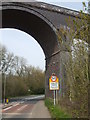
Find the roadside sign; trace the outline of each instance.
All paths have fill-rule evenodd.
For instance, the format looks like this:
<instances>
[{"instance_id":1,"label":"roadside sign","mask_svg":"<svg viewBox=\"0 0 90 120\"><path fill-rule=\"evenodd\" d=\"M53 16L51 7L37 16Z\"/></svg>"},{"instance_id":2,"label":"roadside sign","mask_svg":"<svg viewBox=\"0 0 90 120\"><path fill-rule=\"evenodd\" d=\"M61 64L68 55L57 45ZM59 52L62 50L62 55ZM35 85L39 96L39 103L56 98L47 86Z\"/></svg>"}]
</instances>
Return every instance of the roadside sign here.
<instances>
[{"instance_id":1,"label":"roadside sign","mask_svg":"<svg viewBox=\"0 0 90 120\"><path fill-rule=\"evenodd\" d=\"M49 89L52 90L59 90L59 80L57 76L53 75L52 75L49 80Z\"/></svg>"},{"instance_id":2,"label":"roadside sign","mask_svg":"<svg viewBox=\"0 0 90 120\"><path fill-rule=\"evenodd\" d=\"M7 98L6 101L7 105L9 101Z\"/></svg>"}]
</instances>

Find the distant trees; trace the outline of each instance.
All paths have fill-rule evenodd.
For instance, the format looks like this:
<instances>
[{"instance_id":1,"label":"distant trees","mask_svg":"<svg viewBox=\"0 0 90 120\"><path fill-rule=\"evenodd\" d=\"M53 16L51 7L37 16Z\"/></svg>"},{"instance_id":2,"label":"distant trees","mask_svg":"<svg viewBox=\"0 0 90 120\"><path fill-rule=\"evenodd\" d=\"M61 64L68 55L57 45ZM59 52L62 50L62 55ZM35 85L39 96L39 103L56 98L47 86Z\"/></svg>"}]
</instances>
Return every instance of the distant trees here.
<instances>
[{"instance_id":1,"label":"distant trees","mask_svg":"<svg viewBox=\"0 0 90 120\"><path fill-rule=\"evenodd\" d=\"M1 47L3 48L0 51L0 59L1 57L0 64L0 71L2 71L2 95L4 99L4 91L5 93L5 97L10 97L26 95L31 94L44 94L45 86L44 87L45 77L44 72L39 68L38 67L36 68L32 66L30 66L26 64L26 60L23 58L16 56L13 54L8 52L6 48L7 47L5 47L1 45L0 46Z\"/></svg>"},{"instance_id":2,"label":"distant trees","mask_svg":"<svg viewBox=\"0 0 90 120\"><path fill-rule=\"evenodd\" d=\"M3 48L0 44L0 47L3 49L0 49L0 54L1 52L0 56L1 54L0 58L1 56L0 67L0 71L2 71L2 73L10 73L11 69L14 65L14 61L13 58L14 60L14 55L7 52L6 48L3 46Z\"/></svg>"},{"instance_id":3,"label":"distant trees","mask_svg":"<svg viewBox=\"0 0 90 120\"><path fill-rule=\"evenodd\" d=\"M31 66L27 69L30 70L28 72L28 76L26 77L30 78L26 80L28 80L27 84L29 88L31 93L34 94L34 93L39 94L43 94L45 89L45 77L44 73L41 69L37 67L38 68L35 68Z\"/></svg>"},{"instance_id":4,"label":"distant trees","mask_svg":"<svg viewBox=\"0 0 90 120\"><path fill-rule=\"evenodd\" d=\"M88 93L89 81L89 75L90 71L89 68L89 64L88 62L90 58L89 57L90 53L89 36L89 30L90 24L89 26L90 20L90 16L87 14L85 14L81 11L79 15L79 16L74 19L73 19L70 17L67 21L67 25L69 25L65 28L60 28L59 33L58 31L58 36L60 43L60 45L65 47L67 51L69 51L68 61L65 62L67 63L63 63L65 66L65 70L67 79L64 82L66 90L61 102L60 103L61 106L63 103L63 107L65 107L69 109L71 109L71 111L74 117L80 117L85 118L83 117L88 117ZM67 39L65 43L64 41L65 37ZM68 102L69 103L65 104L67 100ZM84 6L84 3L83 4Z\"/></svg>"}]
</instances>

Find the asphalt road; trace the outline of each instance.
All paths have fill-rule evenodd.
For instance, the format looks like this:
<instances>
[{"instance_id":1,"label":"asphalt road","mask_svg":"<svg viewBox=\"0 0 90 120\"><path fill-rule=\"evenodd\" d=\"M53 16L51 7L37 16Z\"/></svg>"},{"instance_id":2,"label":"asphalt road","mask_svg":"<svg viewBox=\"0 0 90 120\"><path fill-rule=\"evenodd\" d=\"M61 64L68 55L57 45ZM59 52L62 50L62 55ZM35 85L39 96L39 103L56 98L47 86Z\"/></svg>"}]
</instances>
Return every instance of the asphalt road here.
<instances>
[{"instance_id":1,"label":"asphalt road","mask_svg":"<svg viewBox=\"0 0 90 120\"><path fill-rule=\"evenodd\" d=\"M17 98L17 100L15 97L15 101L13 100L11 101L14 101L10 103L6 106L4 107L3 105L2 114L2 118L51 118L50 114L46 107L45 107L43 99L44 99L44 95L40 96L34 96L21 98Z\"/></svg>"},{"instance_id":2,"label":"asphalt road","mask_svg":"<svg viewBox=\"0 0 90 120\"><path fill-rule=\"evenodd\" d=\"M2 110L2 117L5 118L31 118L32 110L34 106L37 102L38 101L27 101L26 103L26 101L22 103L17 102L16 104L16 101L14 105L13 103L13 105Z\"/></svg>"}]
</instances>

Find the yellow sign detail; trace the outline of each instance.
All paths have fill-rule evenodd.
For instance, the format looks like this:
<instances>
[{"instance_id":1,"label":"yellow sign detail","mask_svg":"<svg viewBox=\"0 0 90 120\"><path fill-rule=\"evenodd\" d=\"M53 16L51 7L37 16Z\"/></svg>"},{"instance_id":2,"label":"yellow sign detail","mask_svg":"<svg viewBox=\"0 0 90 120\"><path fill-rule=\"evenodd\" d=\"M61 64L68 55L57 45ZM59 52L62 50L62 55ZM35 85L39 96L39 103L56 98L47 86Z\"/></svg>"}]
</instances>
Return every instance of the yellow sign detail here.
<instances>
[{"instance_id":1,"label":"yellow sign detail","mask_svg":"<svg viewBox=\"0 0 90 120\"><path fill-rule=\"evenodd\" d=\"M59 90L59 80L57 76L51 76L49 80L49 89L52 90Z\"/></svg>"},{"instance_id":2,"label":"yellow sign detail","mask_svg":"<svg viewBox=\"0 0 90 120\"><path fill-rule=\"evenodd\" d=\"M6 103L10 102L8 101L10 100L6 99Z\"/></svg>"}]
</instances>

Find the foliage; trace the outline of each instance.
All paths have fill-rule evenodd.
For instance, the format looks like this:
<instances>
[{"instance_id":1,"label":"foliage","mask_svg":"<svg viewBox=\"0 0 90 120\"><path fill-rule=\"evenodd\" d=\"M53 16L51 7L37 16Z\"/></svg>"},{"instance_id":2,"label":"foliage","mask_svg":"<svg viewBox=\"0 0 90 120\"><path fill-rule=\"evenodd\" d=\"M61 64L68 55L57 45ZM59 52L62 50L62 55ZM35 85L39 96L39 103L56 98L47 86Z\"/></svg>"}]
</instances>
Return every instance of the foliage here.
<instances>
[{"instance_id":1,"label":"foliage","mask_svg":"<svg viewBox=\"0 0 90 120\"><path fill-rule=\"evenodd\" d=\"M54 106L53 104L53 100L51 99L45 99L45 104L48 108L51 114L52 118L55 118L57 120L61 118L71 118L71 115L70 115L60 108L58 105Z\"/></svg>"},{"instance_id":2,"label":"foliage","mask_svg":"<svg viewBox=\"0 0 90 120\"><path fill-rule=\"evenodd\" d=\"M3 99L5 97L10 97L19 96L34 94L44 94L45 88L45 83L44 85L45 80L45 76L43 71L38 67L36 68L32 66L27 65L26 60L23 58L16 56L14 56L14 54L8 52L6 48L7 47L5 47L1 45L0 46L1 48L2 46L2 50L0 50L0 53L2 53L0 56L1 58L0 65L1 63L0 70L2 70L2 95ZM4 97L4 93L5 91L5 95Z\"/></svg>"},{"instance_id":3,"label":"foliage","mask_svg":"<svg viewBox=\"0 0 90 120\"><path fill-rule=\"evenodd\" d=\"M89 75L89 66L88 62L89 58L89 52L90 48L89 43L89 33L90 25L89 27L90 19L90 15L88 14L86 14L81 11L78 15L74 18L69 17L67 21L66 19L67 25L68 26L64 27L61 26L59 31L57 32L60 43L61 48L67 51L68 51L69 55L68 56L68 61L65 62L64 65L67 79L65 81L64 79L65 88L63 92L65 92L61 94L64 94L64 98L61 99L63 99L70 102L72 113L74 116L75 117L87 117L88 115L88 93ZM85 3L83 3L84 7L86 7ZM66 106L64 107L67 107L67 103Z\"/></svg>"}]
</instances>

